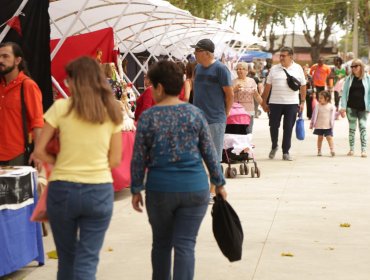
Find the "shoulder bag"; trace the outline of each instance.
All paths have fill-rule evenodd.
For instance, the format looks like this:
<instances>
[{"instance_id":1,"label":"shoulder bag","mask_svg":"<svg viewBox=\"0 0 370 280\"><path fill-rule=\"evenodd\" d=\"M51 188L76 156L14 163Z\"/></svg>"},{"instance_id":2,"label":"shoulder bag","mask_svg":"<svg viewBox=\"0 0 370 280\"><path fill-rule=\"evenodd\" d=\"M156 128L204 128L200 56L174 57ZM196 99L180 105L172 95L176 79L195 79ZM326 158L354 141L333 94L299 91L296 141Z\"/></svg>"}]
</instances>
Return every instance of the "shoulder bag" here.
<instances>
[{"instance_id":1,"label":"shoulder bag","mask_svg":"<svg viewBox=\"0 0 370 280\"><path fill-rule=\"evenodd\" d=\"M24 81L23 79L21 86L20 92L21 102L22 125L23 126L24 146L24 165L29 165L29 160L30 156L32 153L34 148L34 144L33 140L29 136L27 124L27 111L24 96L24 91L23 89Z\"/></svg>"},{"instance_id":2,"label":"shoulder bag","mask_svg":"<svg viewBox=\"0 0 370 280\"><path fill-rule=\"evenodd\" d=\"M293 76L292 76L283 68L284 71L287 77L287 81L289 88L290 88L294 91L296 91L300 89L301 85L300 81Z\"/></svg>"}]
</instances>

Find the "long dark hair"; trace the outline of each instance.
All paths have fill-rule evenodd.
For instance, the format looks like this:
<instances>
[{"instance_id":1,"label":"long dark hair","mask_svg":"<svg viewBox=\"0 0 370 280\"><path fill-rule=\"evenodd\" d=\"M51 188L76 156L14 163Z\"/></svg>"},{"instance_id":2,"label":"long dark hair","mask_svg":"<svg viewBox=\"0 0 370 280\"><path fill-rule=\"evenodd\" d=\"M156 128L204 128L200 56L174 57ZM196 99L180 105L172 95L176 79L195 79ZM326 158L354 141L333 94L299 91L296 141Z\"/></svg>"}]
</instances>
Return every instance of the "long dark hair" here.
<instances>
[{"instance_id":1,"label":"long dark hair","mask_svg":"<svg viewBox=\"0 0 370 280\"><path fill-rule=\"evenodd\" d=\"M21 62L19 63L18 68L19 71L23 71L27 76L31 76L30 75L24 56L22 49L17 43L13 42L3 42L5 43L0 43L0 48L11 46L13 53L16 58L20 57L21 58Z\"/></svg>"}]
</instances>

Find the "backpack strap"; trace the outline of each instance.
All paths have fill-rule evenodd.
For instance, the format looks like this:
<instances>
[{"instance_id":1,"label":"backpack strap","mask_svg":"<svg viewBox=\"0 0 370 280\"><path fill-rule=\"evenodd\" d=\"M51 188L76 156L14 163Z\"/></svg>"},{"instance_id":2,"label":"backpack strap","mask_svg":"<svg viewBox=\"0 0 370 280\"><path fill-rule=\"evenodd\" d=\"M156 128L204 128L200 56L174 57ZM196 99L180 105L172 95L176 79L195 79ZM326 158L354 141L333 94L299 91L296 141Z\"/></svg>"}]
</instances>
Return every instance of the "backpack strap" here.
<instances>
[{"instance_id":1,"label":"backpack strap","mask_svg":"<svg viewBox=\"0 0 370 280\"><path fill-rule=\"evenodd\" d=\"M21 84L20 92L21 102L21 106L22 122L24 138L24 143L25 149L26 149L28 141L28 131L26 115L27 110L26 107L24 95L24 88L23 90L24 83L24 79Z\"/></svg>"}]
</instances>

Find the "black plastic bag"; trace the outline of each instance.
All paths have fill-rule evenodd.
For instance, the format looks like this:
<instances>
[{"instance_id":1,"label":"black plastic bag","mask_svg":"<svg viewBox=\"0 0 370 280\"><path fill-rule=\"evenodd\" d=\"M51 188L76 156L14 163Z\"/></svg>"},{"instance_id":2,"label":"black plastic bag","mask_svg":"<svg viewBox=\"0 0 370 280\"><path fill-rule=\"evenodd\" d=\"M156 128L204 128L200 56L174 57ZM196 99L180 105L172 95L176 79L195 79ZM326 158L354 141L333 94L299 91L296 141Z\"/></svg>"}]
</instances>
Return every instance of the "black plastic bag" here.
<instances>
[{"instance_id":1,"label":"black plastic bag","mask_svg":"<svg viewBox=\"0 0 370 280\"><path fill-rule=\"evenodd\" d=\"M242 248L243 240L244 236L241 224L238 216L234 210L228 202L223 200L221 196L217 195L214 199L215 203L213 205L211 213L212 215L212 222L213 232L218 245L225 257L227 257L230 262L241 260L242 252Z\"/></svg>"}]
</instances>

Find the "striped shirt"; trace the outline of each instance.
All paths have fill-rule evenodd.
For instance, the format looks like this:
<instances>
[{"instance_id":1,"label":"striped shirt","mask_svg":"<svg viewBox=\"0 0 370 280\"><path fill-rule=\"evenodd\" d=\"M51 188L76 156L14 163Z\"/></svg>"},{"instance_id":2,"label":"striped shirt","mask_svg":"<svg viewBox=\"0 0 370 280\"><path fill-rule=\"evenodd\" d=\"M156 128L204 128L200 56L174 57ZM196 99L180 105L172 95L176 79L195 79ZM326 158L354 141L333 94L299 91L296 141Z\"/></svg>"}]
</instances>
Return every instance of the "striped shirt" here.
<instances>
[{"instance_id":1,"label":"striped shirt","mask_svg":"<svg viewBox=\"0 0 370 280\"><path fill-rule=\"evenodd\" d=\"M272 87L269 102L271 104L298 104L300 103L298 91L294 91L290 89L287 83L287 77L285 73L281 64L277 64L279 65L274 65L271 69L267 79L266 83L272 85ZM290 75L293 76L301 82L301 85L305 85L306 81L304 73L302 67L298 64L294 62L287 68L285 68Z\"/></svg>"}]
</instances>

